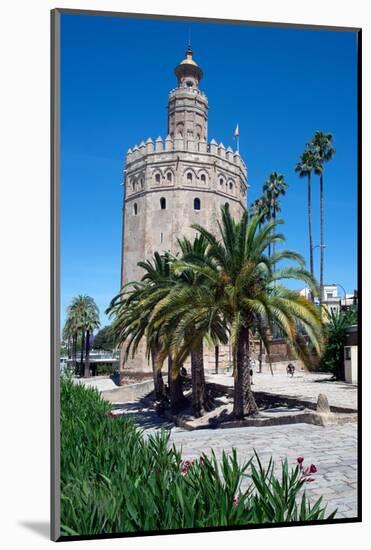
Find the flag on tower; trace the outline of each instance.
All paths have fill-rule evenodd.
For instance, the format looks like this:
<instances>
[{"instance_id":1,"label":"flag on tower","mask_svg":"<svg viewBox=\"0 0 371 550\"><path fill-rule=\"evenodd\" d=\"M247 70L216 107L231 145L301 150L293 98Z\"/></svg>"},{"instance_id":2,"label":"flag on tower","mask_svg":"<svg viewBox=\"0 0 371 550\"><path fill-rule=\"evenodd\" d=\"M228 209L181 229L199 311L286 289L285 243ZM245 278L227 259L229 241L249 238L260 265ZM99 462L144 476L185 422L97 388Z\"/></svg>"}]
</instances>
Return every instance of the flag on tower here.
<instances>
[{"instance_id":1,"label":"flag on tower","mask_svg":"<svg viewBox=\"0 0 371 550\"><path fill-rule=\"evenodd\" d=\"M239 153L239 124L237 124L237 125L234 132L234 139L238 140L237 141L237 150Z\"/></svg>"}]
</instances>

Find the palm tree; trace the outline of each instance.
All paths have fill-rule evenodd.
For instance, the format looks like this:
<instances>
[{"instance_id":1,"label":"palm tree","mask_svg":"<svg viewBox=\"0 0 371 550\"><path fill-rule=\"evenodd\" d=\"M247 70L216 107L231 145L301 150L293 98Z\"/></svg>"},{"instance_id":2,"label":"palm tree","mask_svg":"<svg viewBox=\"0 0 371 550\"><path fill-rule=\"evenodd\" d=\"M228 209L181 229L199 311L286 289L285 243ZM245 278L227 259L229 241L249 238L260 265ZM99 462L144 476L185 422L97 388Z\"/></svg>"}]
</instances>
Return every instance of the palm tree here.
<instances>
[{"instance_id":1,"label":"palm tree","mask_svg":"<svg viewBox=\"0 0 371 550\"><path fill-rule=\"evenodd\" d=\"M336 151L332 144L333 136L331 133L325 133L321 131L316 131L309 145L311 152L315 155L316 159L315 174L320 176L320 302L322 305L323 297L323 286L324 264L324 186L323 182L324 164L331 160Z\"/></svg>"},{"instance_id":2,"label":"palm tree","mask_svg":"<svg viewBox=\"0 0 371 550\"><path fill-rule=\"evenodd\" d=\"M250 216L258 215L259 219L259 232L261 229L262 224L269 220L269 215L270 209L267 198L263 191L263 196L257 198L251 205L250 210ZM258 355L259 371L257 372L262 373L263 340L259 336L259 353ZM259 335L263 329L262 325L259 331ZM274 371L271 368L272 376Z\"/></svg>"},{"instance_id":3,"label":"palm tree","mask_svg":"<svg viewBox=\"0 0 371 550\"><path fill-rule=\"evenodd\" d=\"M269 215L269 206L267 202L267 198L264 194L260 197L259 197L253 201L250 207L250 213L249 211L250 216L258 215L260 220L259 227L260 229L262 224L268 221Z\"/></svg>"},{"instance_id":4,"label":"palm tree","mask_svg":"<svg viewBox=\"0 0 371 550\"><path fill-rule=\"evenodd\" d=\"M310 149L307 144L305 151L301 154L300 159L295 168L295 170L301 178L306 177L307 179L307 190L308 212L308 222L309 242L310 264L310 272L313 278L314 276L313 249L312 228L312 218L311 195L311 175L313 170L318 169L317 157ZM313 298L311 295L311 299Z\"/></svg>"},{"instance_id":5,"label":"palm tree","mask_svg":"<svg viewBox=\"0 0 371 550\"><path fill-rule=\"evenodd\" d=\"M303 268L304 260L300 255L288 250L281 250L267 257L264 251L272 244L284 241L284 235L275 233L276 227L283 222L271 220L259 231L260 218L254 215L249 222L246 210L239 222L232 219L229 209L222 207L222 223L218 223L221 241L200 225L192 226L208 241L208 262L203 265L190 262L188 267L207 278L217 293L218 298L215 302L219 315L228 322L231 334L233 353L236 358L236 367L234 385L234 416L238 418L257 413L257 407L251 390L250 369L250 333L254 330L259 331L267 350L269 346L265 332L261 327L276 325L280 328L301 359L306 363L310 360L306 345L299 336L298 327L304 327L315 349L319 352L322 342L322 325L318 309L310 302L297 293L277 284L280 280L289 278L304 280L312 289L316 289L316 284L311 275ZM280 260L293 260L297 265L273 271Z\"/></svg>"},{"instance_id":6,"label":"palm tree","mask_svg":"<svg viewBox=\"0 0 371 550\"><path fill-rule=\"evenodd\" d=\"M68 339L71 343L71 349L72 365L74 372L76 371L77 361L77 345L78 335L80 328L77 316L75 311L70 305L67 309L67 316L63 330L63 337Z\"/></svg>"},{"instance_id":7,"label":"palm tree","mask_svg":"<svg viewBox=\"0 0 371 550\"><path fill-rule=\"evenodd\" d=\"M280 202L280 196L284 196L288 185L284 180L284 176L276 172L272 172L266 181L263 186L263 194L265 201L265 206L267 209L267 220L276 220L277 213L281 211ZM273 254L275 250L275 242L272 242ZM269 254L271 253L271 245L268 246Z\"/></svg>"},{"instance_id":8,"label":"palm tree","mask_svg":"<svg viewBox=\"0 0 371 550\"><path fill-rule=\"evenodd\" d=\"M192 281L180 281L172 290L156 307L150 322L149 331L154 327L161 330L162 334L167 337L167 351L172 358L176 367L183 364L189 355L191 359L192 396L192 409L195 417L201 416L205 411L210 410L211 404L207 395L205 380L203 351L205 339L214 346L220 342L226 344L228 340L225 324L216 302L215 289L206 282L196 271ZM184 261L174 262L174 268L184 274L183 270L190 272L190 263Z\"/></svg>"},{"instance_id":9,"label":"palm tree","mask_svg":"<svg viewBox=\"0 0 371 550\"><path fill-rule=\"evenodd\" d=\"M77 359L77 348L78 328L73 314L68 307L67 312L67 317L63 328L62 335L63 339L67 340L68 354L68 359L72 359L72 369L74 373L76 373Z\"/></svg>"},{"instance_id":10,"label":"palm tree","mask_svg":"<svg viewBox=\"0 0 371 550\"><path fill-rule=\"evenodd\" d=\"M81 335L81 358L80 373L86 377L90 377L89 358L90 343L89 340L90 333L99 326L99 311L94 301L94 299L87 295L79 295L73 299L69 307L69 314L73 320L76 332L76 336L79 331ZM87 359L84 366L84 347L86 347Z\"/></svg>"},{"instance_id":11,"label":"palm tree","mask_svg":"<svg viewBox=\"0 0 371 550\"><path fill-rule=\"evenodd\" d=\"M86 338L85 345L86 343L85 354L85 362L84 377L90 377L90 359L89 357L90 353L91 337L93 334L94 330L100 328L99 314L99 310L93 299L89 305L85 322Z\"/></svg>"},{"instance_id":12,"label":"palm tree","mask_svg":"<svg viewBox=\"0 0 371 550\"><path fill-rule=\"evenodd\" d=\"M162 400L164 396L164 386L161 369L165 358L161 352L164 345L159 338L159 332L154 330L148 336L147 329L152 312L155 307L170 291L176 280L172 275L170 267L172 257L167 253L160 255L157 251L151 261L138 262L138 265L144 269L145 273L140 282L131 282L124 286L120 293L114 297L106 312L113 320L111 331L115 339L117 345L125 346L125 358L135 355L141 342L146 338L147 355L151 357L155 393L158 400ZM174 370L172 360L168 359L168 366L169 375L168 380L171 404L175 410L184 400L181 377Z\"/></svg>"}]
</instances>

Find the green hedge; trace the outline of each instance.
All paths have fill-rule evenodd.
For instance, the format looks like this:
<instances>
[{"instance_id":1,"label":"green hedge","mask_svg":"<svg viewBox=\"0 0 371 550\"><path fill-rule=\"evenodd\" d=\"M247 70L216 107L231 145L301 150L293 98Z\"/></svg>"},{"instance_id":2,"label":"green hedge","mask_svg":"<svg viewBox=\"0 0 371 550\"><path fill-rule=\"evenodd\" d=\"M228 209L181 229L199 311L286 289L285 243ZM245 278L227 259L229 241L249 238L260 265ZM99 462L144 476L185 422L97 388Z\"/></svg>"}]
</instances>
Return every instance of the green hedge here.
<instances>
[{"instance_id":1,"label":"green hedge","mask_svg":"<svg viewBox=\"0 0 371 550\"><path fill-rule=\"evenodd\" d=\"M275 477L272 461L265 471L257 458L243 465L239 465L236 452L217 461L214 455L202 457L191 463L183 462L178 451L168 446L168 434L164 432L148 437L144 436L128 418L110 416L110 404L101 399L97 391L74 383L70 380L61 380L61 522L63 535L77 535L238 525L254 523L299 521L325 518L325 512L320 499L312 508L304 494L299 498L298 493L307 480L298 466L289 471L287 462L282 463L280 479ZM241 491L242 479L248 479L249 490Z\"/></svg>"}]
</instances>

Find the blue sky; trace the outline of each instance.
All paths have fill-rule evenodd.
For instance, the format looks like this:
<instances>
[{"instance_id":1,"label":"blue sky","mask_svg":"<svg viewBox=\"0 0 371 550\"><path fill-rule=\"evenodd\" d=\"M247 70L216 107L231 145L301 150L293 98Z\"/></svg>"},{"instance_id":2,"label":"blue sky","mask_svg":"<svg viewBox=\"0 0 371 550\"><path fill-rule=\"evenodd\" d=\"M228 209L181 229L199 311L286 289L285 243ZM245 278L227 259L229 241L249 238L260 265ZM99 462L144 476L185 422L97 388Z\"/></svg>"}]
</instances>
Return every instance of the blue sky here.
<instances>
[{"instance_id":1,"label":"blue sky","mask_svg":"<svg viewBox=\"0 0 371 550\"><path fill-rule=\"evenodd\" d=\"M325 283L339 283L350 293L357 285L357 33L273 28L192 22L132 19L64 14L62 18L61 51L61 316L63 325L66 307L75 295L82 293L91 295L100 307L102 324L107 324L104 310L119 288L120 281L123 162L127 149L149 137L167 136L167 93L177 85L173 69L184 56L190 30L194 57L204 71L201 87L209 97L209 137L234 147L233 134L237 121L240 128L240 151L249 169L249 203L260 195L262 186L271 171L283 172L289 188L281 203L287 247L308 256L306 181L295 174L294 167L304 147L317 129L335 134L336 156L325 168ZM314 245L319 244L319 208L318 179L313 178L313 205ZM316 272L319 276L319 248L314 251Z\"/></svg>"}]
</instances>

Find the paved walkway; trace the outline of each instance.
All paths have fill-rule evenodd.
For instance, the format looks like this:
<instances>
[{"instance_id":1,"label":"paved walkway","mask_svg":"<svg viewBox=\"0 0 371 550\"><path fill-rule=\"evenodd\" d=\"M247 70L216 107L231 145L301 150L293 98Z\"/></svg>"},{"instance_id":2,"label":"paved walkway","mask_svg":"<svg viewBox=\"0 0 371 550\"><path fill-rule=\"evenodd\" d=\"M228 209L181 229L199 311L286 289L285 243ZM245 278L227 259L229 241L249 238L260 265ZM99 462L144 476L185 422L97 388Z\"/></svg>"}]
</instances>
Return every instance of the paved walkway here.
<instances>
[{"instance_id":1,"label":"paved walkway","mask_svg":"<svg viewBox=\"0 0 371 550\"><path fill-rule=\"evenodd\" d=\"M154 412L149 410L139 402L115 405L116 412L134 416L139 425L148 433L164 428L170 430L170 444L174 444L182 453L184 460L199 457L203 452L208 453L213 449L219 458L223 451L230 453L232 448L236 448L241 462L249 460L256 449L264 465L267 464L271 455L279 468L280 460L287 457L290 465L295 466L297 456L304 456L306 465L315 464L318 470L315 476L316 482L306 484L307 494L313 502L323 495L329 513L338 508L337 517L346 517L351 518L357 516L357 426L355 422L342 425L317 426L308 424L299 424L275 426L185 431L158 417ZM281 374L255 373L253 389L308 400L315 403L319 393L325 393L331 405L357 409L357 387L343 383L326 381L329 375L298 373L292 378ZM220 375L207 375L207 381L233 386L233 379L229 373Z\"/></svg>"},{"instance_id":2,"label":"paved walkway","mask_svg":"<svg viewBox=\"0 0 371 550\"><path fill-rule=\"evenodd\" d=\"M253 377L253 390L289 396L307 400L316 403L319 393L325 393L328 398L330 406L333 405L350 408L357 410L357 386L352 385L341 382L335 382L329 381L330 376L325 374L314 374L299 372L292 377L285 374L274 374L273 376L269 373L255 373ZM234 380L231 374L222 374L218 375L207 375L205 380L229 386L233 386Z\"/></svg>"},{"instance_id":3,"label":"paved walkway","mask_svg":"<svg viewBox=\"0 0 371 550\"><path fill-rule=\"evenodd\" d=\"M264 464L268 463L271 455L278 467L281 459L287 458L290 465L296 465L296 457L304 456L306 465L315 464L318 471L314 476L316 481L306 485L307 495L313 502L323 495L328 514L338 507L337 517L355 517L357 513L357 457L356 453L357 437L357 427L355 423L350 424L323 427L305 424L251 428L253 427L212 430L208 429L188 432L176 428L171 431L170 443L181 449L184 459L192 459L200 456L203 452L208 453L213 449L217 457L221 456L223 450L228 453L235 447L241 462L249 460L255 449Z\"/></svg>"}]
</instances>

